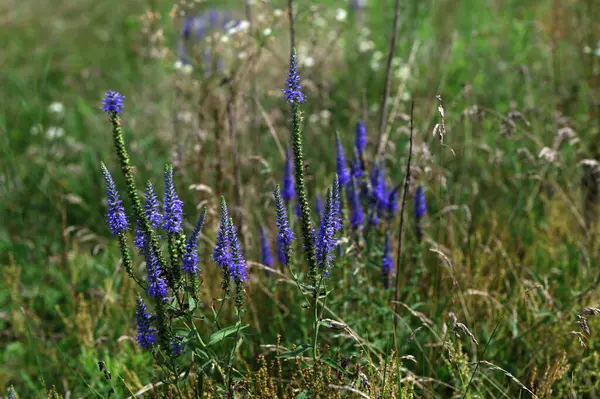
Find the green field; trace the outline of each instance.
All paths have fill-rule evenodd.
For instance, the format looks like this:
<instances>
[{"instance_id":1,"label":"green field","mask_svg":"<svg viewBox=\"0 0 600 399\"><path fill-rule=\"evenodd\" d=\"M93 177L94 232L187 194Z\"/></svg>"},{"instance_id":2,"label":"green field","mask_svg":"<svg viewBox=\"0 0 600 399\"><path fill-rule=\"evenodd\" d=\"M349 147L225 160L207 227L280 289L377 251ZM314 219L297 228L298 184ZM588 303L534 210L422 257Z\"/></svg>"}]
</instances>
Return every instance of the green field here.
<instances>
[{"instance_id":1,"label":"green field","mask_svg":"<svg viewBox=\"0 0 600 399\"><path fill-rule=\"evenodd\" d=\"M329 277L313 276L303 243L303 217L297 214L294 199L285 205L296 238L288 267L277 261L274 186L283 184L287 148L293 145L290 110L283 93L290 60L290 29L287 0L228 1L8 0L0 6L0 397L37 398L149 397L174 398L593 398L600 395L600 244L599 209L600 148L600 7L592 0L401 0L395 53L389 57L394 15L394 0L368 0L362 9L341 0L293 1L295 38L304 103L299 104L304 156L302 163L317 249L323 217L314 209L317 194L325 200L336 171L336 131L341 139L348 167L353 160L356 122L365 120L367 136L364 177L356 177L355 192L366 221L358 228L353 226L352 182L342 187L342 229L338 231ZM199 276L183 275L169 301L161 304L146 293L148 253L129 248L135 281L126 272L127 261L106 222L107 202L101 162L111 171L131 225L120 237L134 241L136 212L113 140L114 116L103 112L100 105L108 89L126 95L120 118L141 201L146 181L154 183L162 205L164 164L174 165L176 190L184 205L184 233L189 237L203 206L208 214L198 242ZM212 259L219 236L221 195L226 200L248 267L248 280L231 284L231 295L222 294L222 272ZM157 330L164 311L168 332L157 331L153 350L144 350L136 341L136 298L143 297ZM183 261L185 237L158 229L146 237L159 235L166 266ZM386 197L397 186L397 209L379 214L372 171L385 170ZM263 270L260 229L267 231L276 271ZM427 204L425 216L415 216L417 187L423 187ZM383 130L380 121L389 58L390 80ZM382 262L388 252L394 262L392 275L382 279ZM185 39L186 18L199 15L189 37ZM375 161L380 130L384 137L379 164ZM176 357L168 343L181 342L183 353ZM250 25L226 23L230 20L251 20ZM409 185L405 185L411 145Z\"/></svg>"}]
</instances>

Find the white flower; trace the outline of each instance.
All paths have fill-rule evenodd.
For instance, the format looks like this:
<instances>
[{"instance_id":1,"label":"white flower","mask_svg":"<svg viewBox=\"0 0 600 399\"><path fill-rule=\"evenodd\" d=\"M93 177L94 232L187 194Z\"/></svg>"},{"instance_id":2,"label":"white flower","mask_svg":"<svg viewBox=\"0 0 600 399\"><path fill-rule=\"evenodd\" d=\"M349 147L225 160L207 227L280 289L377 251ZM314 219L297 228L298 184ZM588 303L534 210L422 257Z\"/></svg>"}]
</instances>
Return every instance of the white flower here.
<instances>
[{"instance_id":1,"label":"white flower","mask_svg":"<svg viewBox=\"0 0 600 399\"><path fill-rule=\"evenodd\" d=\"M320 16L316 16L318 17L315 17L313 22L315 26L321 27L325 27L327 25L327 21L322 17Z\"/></svg>"},{"instance_id":2,"label":"white flower","mask_svg":"<svg viewBox=\"0 0 600 399\"><path fill-rule=\"evenodd\" d=\"M365 36L366 37L370 35L371 34L371 30L369 28L365 27L363 27L360 32L361 36Z\"/></svg>"},{"instance_id":3,"label":"white flower","mask_svg":"<svg viewBox=\"0 0 600 399\"><path fill-rule=\"evenodd\" d=\"M309 57L303 57L301 60L300 64L307 67L311 67L314 66L315 62L313 57L307 56Z\"/></svg>"},{"instance_id":4,"label":"white flower","mask_svg":"<svg viewBox=\"0 0 600 399\"><path fill-rule=\"evenodd\" d=\"M347 11L344 9L338 8L336 11L336 20L340 22L345 21L347 17Z\"/></svg>"},{"instance_id":5,"label":"white flower","mask_svg":"<svg viewBox=\"0 0 600 399\"><path fill-rule=\"evenodd\" d=\"M244 31L248 30L250 26L250 22L246 20L241 20L238 26L239 30L240 31Z\"/></svg>"},{"instance_id":6,"label":"white flower","mask_svg":"<svg viewBox=\"0 0 600 399\"><path fill-rule=\"evenodd\" d=\"M225 35L221 37L220 40L223 43L228 43L229 41L229 36L227 35Z\"/></svg>"},{"instance_id":7,"label":"white flower","mask_svg":"<svg viewBox=\"0 0 600 399\"><path fill-rule=\"evenodd\" d=\"M322 119L329 120L331 116L331 112L330 111L325 109L320 112L320 116Z\"/></svg>"},{"instance_id":8,"label":"white flower","mask_svg":"<svg viewBox=\"0 0 600 399\"><path fill-rule=\"evenodd\" d=\"M283 10L279 9L275 9L273 12L273 15L278 18L282 16L283 14Z\"/></svg>"},{"instance_id":9,"label":"white flower","mask_svg":"<svg viewBox=\"0 0 600 399\"><path fill-rule=\"evenodd\" d=\"M584 159L580 161L579 164L580 165L593 168L598 168L600 165L600 164L597 160L593 159Z\"/></svg>"},{"instance_id":10,"label":"white flower","mask_svg":"<svg viewBox=\"0 0 600 399\"><path fill-rule=\"evenodd\" d=\"M538 154L538 158L543 159L548 162L551 163L555 161L558 155L556 151L548 147L543 147Z\"/></svg>"},{"instance_id":11,"label":"white flower","mask_svg":"<svg viewBox=\"0 0 600 399\"><path fill-rule=\"evenodd\" d=\"M238 54L238 59L242 60L246 58L247 58L248 53L243 51Z\"/></svg>"},{"instance_id":12,"label":"white flower","mask_svg":"<svg viewBox=\"0 0 600 399\"><path fill-rule=\"evenodd\" d=\"M64 106L62 103L58 102L54 102L49 105L49 112L55 114L62 114L64 111Z\"/></svg>"},{"instance_id":13,"label":"white flower","mask_svg":"<svg viewBox=\"0 0 600 399\"><path fill-rule=\"evenodd\" d=\"M399 79L404 81L409 79L410 73L410 69L408 65L403 65L395 72L395 76Z\"/></svg>"},{"instance_id":14,"label":"white flower","mask_svg":"<svg viewBox=\"0 0 600 399\"><path fill-rule=\"evenodd\" d=\"M50 139L54 139L62 137L64 134L64 129L61 127L57 127L51 126L53 127L49 127L46 131L46 137Z\"/></svg>"},{"instance_id":15,"label":"white flower","mask_svg":"<svg viewBox=\"0 0 600 399\"><path fill-rule=\"evenodd\" d=\"M193 66L190 64L185 64L182 69L182 71L184 74L188 74L188 75L192 73L193 71Z\"/></svg>"},{"instance_id":16,"label":"white flower","mask_svg":"<svg viewBox=\"0 0 600 399\"><path fill-rule=\"evenodd\" d=\"M184 65L183 64L180 60L178 60L174 63L174 67L176 70L180 70L182 69Z\"/></svg>"},{"instance_id":17,"label":"white flower","mask_svg":"<svg viewBox=\"0 0 600 399\"><path fill-rule=\"evenodd\" d=\"M370 40L360 40L359 45L359 52L364 53L373 49L375 46L374 42Z\"/></svg>"},{"instance_id":18,"label":"white flower","mask_svg":"<svg viewBox=\"0 0 600 399\"><path fill-rule=\"evenodd\" d=\"M315 114L311 114L309 118L309 122L314 124L315 123L319 121L319 115Z\"/></svg>"},{"instance_id":19,"label":"white flower","mask_svg":"<svg viewBox=\"0 0 600 399\"><path fill-rule=\"evenodd\" d=\"M370 68L374 71L378 71L380 69L380 65L378 61L373 59L370 62Z\"/></svg>"},{"instance_id":20,"label":"white flower","mask_svg":"<svg viewBox=\"0 0 600 399\"><path fill-rule=\"evenodd\" d=\"M372 55L372 59L376 61L380 61L383 57L384 56L382 52L380 51L375 51Z\"/></svg>"},{"instance_id":21,"label":"white flower","mask_svg":"<svg viewBox=\"0 0 600 399\"><path fill-rule=\"evenodd\" d=\"M265 28L263 31L263 35L266 36L270 36L272 33L272 29L270 28Z\"/></svg>"}]
</instances>

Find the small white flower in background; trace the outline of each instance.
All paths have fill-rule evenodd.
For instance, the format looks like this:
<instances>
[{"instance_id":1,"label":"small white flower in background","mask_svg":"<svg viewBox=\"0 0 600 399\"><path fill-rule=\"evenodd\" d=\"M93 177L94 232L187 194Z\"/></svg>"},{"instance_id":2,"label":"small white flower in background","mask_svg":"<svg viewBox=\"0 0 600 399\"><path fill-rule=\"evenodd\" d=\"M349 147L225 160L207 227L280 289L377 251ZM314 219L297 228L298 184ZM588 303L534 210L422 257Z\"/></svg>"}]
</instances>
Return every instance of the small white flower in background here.
<instances>
[{"instance_id":1,"label":"small white flower in background","mask_svg":"<svg viewBox=\"0 0 600 399\"><path fill-rule=\"evenodd\" d=\"M345 21L347 17L347 11L344 9L338 8L336 11L336 20L340 22Z\"/></svg>"},{"instance_id":2,"label":"small white flower in background","mask_svg":"<svg viewBox=\"0 0 600 399\"><path fill-rule=\"evenodd\" d=\"M369 108L369 112L374 113L379 111L379 104L376 103L372 104Z\"/></svg>"},{"instance_id":3,"label":"small white flower in background","mask_svg":"<svg viewBox=\"0 0 600 399\"><path fill-rule=\"evenodd\" d=\"M375 51L372 55L373 60L378 61L379 61L384 58L382 57L384 56L383 52L379 51Z\"/></svg>"},{"instance_id":4,"label":"small white flower in background","mask_svg":"<svg viewBox=\"0 0 600 399\"><path fill-rule=\"evenodd\" d=\"M556 159L558 155L556 151L548 147L543 147L538 154L538 158L543 159L549 163L553 163Z\"/></svg>"},{"instance_id":5,"label":"small white flower in background","mask_svg":"<svg viewBox=\"0 0 600 399\"><path fill-rule=\"evenodd\" d=\"M364 53L371 50L375 48L375 45L373 41L369 40L360 40L359 43L359 52Z\"/></svg>"},{"instance_id":6,"label":"small white flower in background","mask_svg":"<svg viewBox=\"0 0 600 399\"><path fill-rule=\"evenodd\" d=\"M300 64L307 67L311 67L314 66L315 62L313 57L308 56L303 58Z\"/></svg>"},{"instance_id":7,"label":"small white flower in background","mask_svg":"<svg viewBox=\"0 0 600 399\"><path fill-rule=\"evenodd\" d=\"M329 120L331 116L331 112L330 111L325 109L320 112L320 117L325 120Z\"/></svg>"},{"instance_id":8,"label":"small white flower in background","mask_svg":"<svg viewBox=\"0 0 600 399\"><path fill-rule=\"evenodd\" d=\"M223 43L228 43L229 41L229 36L227 35L225 35L221 37L220 40Z\"/></svg>"},{"instance_id":9,"label":"small white flower in background","mask_svg":"<svg viewBox=\"0 0 600 399\"><path fill-rule=\"evenodd\" d=\"M238 59L242 60L247 58L248 55L247 52L246 52L243 51L238 54Z\"/></svg>"},{"instance_id":10,"label":"small white flower in background","mask_svg":"<svg viewBox=\"0 0 600 399\"><path fill-rule=\"evenodd\" d=\"M64 105L60 102L54 102L49 105L49 112L55 114L59 114L59 115L64 113Z\"/></svg>"},{"instance_id":11,"label":"small white flower in background","mask_svg":"<svg viewBox=\"0 0 600 399\"><path fill-rule=\"evenodd\" d=\"M410 69L408 65L403 65L396 71L395 76L399 79L404 80L402 81L408 80L408 79L410 75Z\"/></svg>"},{"instance_id":12,"label":"small white flower in background","mask_svg":"<svg viewBox=\"0 0 600 399\"><path fill-rule=\"evenodd\" d=\"M46 131L46 137L49 139L55 139L64 136L64 129L61 127L57 127L51 126L53 127L49 127Z\"/></svg>"},{"instance_id":13,"label":"small white flower in background","mask_svg":"<svg viewBox=\"0 0 600 399\"><path fill-rule=\"evenodd\" d=\"M327 25L327 21L322 17L320 16L316 16L318 17L315 17L313 22L315 26L321 27L325 27Z\"/></svg>"},{"instance_id":14,"label":"small white flower in background","mask_svg":"<svg viewBox=\"0 0 600 399\"><path fill-rule=\"evenodd\" d=\"M270 36L272 33L272 29L270 28L265 28L263 31L263 35L266 36Z\"/></svg>"},{"instance_id":15,"label":"small white flower in background","mask_svg":"<svg viewBox=\"0 0 600 399\"><path fill-rule=\"evenodd\" d=\"M42 129L40 125L38 123L30 128L30 134L35 136L41 133L42 131Z\"/></svg>"},{"instance_id":16,"label":"small white flower in background","mask_svg":"<svg viewBox=\"0 0 600 399\"><path fill-rule=\"evenodd\" d=\"M360 35L366 37L370 35L371 34L371 30L369 28L365 27L364 26L361 30Z\"/></svg>"},{"instance_id":17,"label":"small white flower in background","mask_svg":"<svg viewBox=\"0 0 600 399\"><path fill-rule=\"evenodd\" d=\"M394 57L392 60L392 66L397 67L399 67L402 63L402 59L399 57Z\"/></svg>"},{"instance_id":18,"label":"small white flower in background","mask_svg":"<svg viewBox=\"0 0 600 399\"><path fill-rule=\"evenodd\" d=\"M319 115L317 114L311 114L309 118L309 122L313 124L317 123L319 120Z\"/></svg>"},{"instance_id":19,"label":"small white flower in background","mask_svg":"<svg viewBox=\"0 0 600 399\"><path fill-rule=\"evenodd\" d=\"M188 74L188 75L192 73L193 71L193 66L190 64L185 64L182 69L182 71L184 74Z\"/></svg>"},{"instance_id":20,"label":"small white flower in background","mask_svg":"<svg viewBox=\"0 0 600 399\"><path fill-rule=\"evenodd\" d=\"M234 20L232 20L228 22L224 25L224 29L227 30L229 30L235 27L237 27L236 26L238 22Z\"/></svg>"},{"instance_id":21,"label":"small white flower in background","mask_svg":"<svg viewBox=\"0 0 600 399\"><path fill-rule=\"evenodd\" d=\"M251 5L253 5L255 2L255 0L246 0L246 4Z\"/></svg>"},{"instance_id":22,"label":"small white flower in background","mask_svg":"<svg viewBox=\"0 0 600 399\"><path fill-rule=\"evenodd\" d=\"M380 68L380 64L377 60L373 59L370 62L370 68L374 71L378 71Z\"/></svg>"},{"instance_id":23,"label":"small white flower in background","mask_svg":"<svg viewBox=\"0 0 600 399\"><path fill-rule=\"evenodd\" d=\"M180 70L182 69L184 65L183 64L180 60L178 60L174 63L174 67L176 70Z\"/></svg>"},{"instance_id":24,"label":"small white flower in background","mask_svg":"<svg viewBox=\"0 0 600 399\"><path fill-rule=\"evenodd\" d=\"M246 20L241 20L238 26L239 27L239 31L244 31L248 30L250 26L250 22Z\"/></svg>"},{"instance_id":25,"label":"small white flower in background","mask_svg":"<svg viewBox=\"0 0 600 399\"><path fill-rule=\"evenodd\" d=\"M597 168L600 166L600 164L597 160L593 159L584 159L580 161L579 164L580 165L596 169Z\"/></svg>"},{"instance_id":26,"label":"small white flower in background","mask_svg":"<svg viewBox=\"0 0 600 399\"><path fill-rule=\"evenodd\" d=\"M281 17L283 14L283 10L279 9L276 9L273 11L273 15L276 17Z\"/></svg>"}]
</instances>

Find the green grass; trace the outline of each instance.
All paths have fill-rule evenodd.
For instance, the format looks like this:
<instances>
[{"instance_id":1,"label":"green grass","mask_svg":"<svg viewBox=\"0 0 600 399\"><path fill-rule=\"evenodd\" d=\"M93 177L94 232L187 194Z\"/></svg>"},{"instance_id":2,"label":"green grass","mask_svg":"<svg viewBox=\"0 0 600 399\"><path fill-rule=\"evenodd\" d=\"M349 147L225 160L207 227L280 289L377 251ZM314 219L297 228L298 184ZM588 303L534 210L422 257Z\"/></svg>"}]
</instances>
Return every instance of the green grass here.
<instances>
[{"instance_id":1,"label":"green grass","mask_svg":"<svg viewBox=\"0 0 600 399\"><path fill-rule=\"evenodd\" d=\"M284 381L272 380L281 389L299 384L298 395L317 381L339 382L329 375L337 362L346 364L343 386L358 378L352 359L360 359L374 390L385 390L383 397L408 397L412 384L395 380L414 375L414 391L422 397L531 397L513 380L481 363L472 379L477 360L486 360L504 369L540 397L598 394L598 322L589 317L591 332L584 349L570 332L578 330L577 311L598 304L597 183L583 183L587 170L577 162L598 157L600 57L596 56L600 11L591 1L448 1L403 2L397 54L404 64L415 51L399 112L405 116L415 100L415 134L414 181L427 188L428 210L423 244L415 239L411 197L407 204L401 275L401 299L411 308L427 316L422 320L401 306L398 335L393 336L392 292L383 290L379 275L383 233L374 230L360 251L342 259L332 279L325 317L344 321L354 334L321 328L322 370L309 367L312 361L284 362ZM143 56L148 39L139 16L149 7L163 15L154 26L164 28L165 46L175 50L177 29L169 17L171 5L163 2L112 2L16 1L0 6L0 56L3 61L0 92L0 258L2 273L0 288L0 392L13 383L21 398L44 397L53 384L59 394L75 397L105 397L109 386L95 362L105 361L113 374L112 385L120 398L158 379L150 355L135 345L134 309L136 288L122 270L118 246L106 228L100 160L108 165L124 193L123 179L118 174L107 118L97 107L106 89L116 89L127 95L123 124L139 182L151 179L159 186L163 167L181 152L178 189L185 202L188 224L195 220L199 203L210 206L207 240L214 240L218 219L218 196L222 194L234 205L235 187L226 120L212 121L212 108L223 110L229 91L196 71L193 81L174 70L172 54L161 61ZM370 67L373 51L359 54L360 24L352 13L346 23L335 22L335 10L347 2L329 0L321 3L328 25L315 28L309 0L295 1L300 55L313 55L317 66L300 68L308 98L304 111L308 184L312 199L316 190L323 196L335 170L334 131L340 131L349 155L355 122L362 116L362 97L365 92L370 153L374 147L393 8L392 1L371 1L362 19L376 48L383 56L379 70ZM313 312L302 307L303 297L287 279L278 280L253 268L245 322L249 325L234 361L257 397L270 397L253 372L264 369L257 356L264 353L270 365L274 355L260 345L276 345L279 333L285 349L311 342ZM259 260L259 225L275 226L271 190L281 179L283 162L264 118L254 115L248 84L236 106L248 260ZM271 24L270 13L263 27L272 26L275 38L262 47L256 82L259 100L284 147L288 141L287 111L279 92L287 66L287 25L284 20ZM390 183L403 183L408 141L406 118L394 119L385 158ZM203 314L211 318L210 300L219 296L220 275L209 258L212 247L201 239ZM567 126L573 129L579 142L565 141L557 148L558 160L549 164L537 156L541 149L554 146L558 130ZM448 312L454 312L480 342L476 347L466 337L442 336L444 326L451 328ZM430 134L438 121L436 94L443 96L448 134L445 148ZM202 118L200 126L178 122L174 114L185 111ZM50 140L44 133L51 125L64 128L64 137ZM61 119L49 112L48 106L58 100L66 109ZM344 38L345 48L329 44L329 31ZM233 342L225 341L215 350L225 358ZM415 362L398 360L390 353L395 346L399 356L414 356ZM315 119L324 109L332 112L328 123ZM230 2L236 16L243 16L241 4ZM190 189L190 184L205 184L211 192ZM437 248L448 256L450 265L429 248ZM244 61L235 61L233 72L244 71ZM210 335L212 324L202 322L203 333ZM475 106L484 113L464 117ZM395 96L400 80L394 79L391 93ZM389 227L396 237L398 218ZM291 377L296 369L303 369L303 377ZM524 115L508 122L512 111ZM209 100L197 105L207 92Z\"/></svg>"}]
</instances>

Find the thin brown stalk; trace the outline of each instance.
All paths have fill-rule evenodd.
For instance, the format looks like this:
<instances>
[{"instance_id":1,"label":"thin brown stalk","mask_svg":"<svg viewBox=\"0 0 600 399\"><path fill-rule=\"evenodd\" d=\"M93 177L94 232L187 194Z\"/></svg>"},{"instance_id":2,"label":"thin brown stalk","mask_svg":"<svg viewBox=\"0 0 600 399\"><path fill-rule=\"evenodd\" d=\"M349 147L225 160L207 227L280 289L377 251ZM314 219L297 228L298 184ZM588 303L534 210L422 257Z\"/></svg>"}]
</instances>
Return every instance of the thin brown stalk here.
<instances>
[{"instance_id":1,"label":"thin brown stalk","mask_svg":"<svg viewBox=\"0 0 600 399\"><path fill-rule=\"evenodd\" d=\"M400 0L395 0L394 14L392 38L391 37L386 66L386 78L380 106L380 115L378 135L375 157L374 158L375 164L377 164L383 151L383 136L385 129L387 118L387 103L391 88L392 72L392 61L394 57L398 34L400 7Z\"/></svg>"},{"instance_id":2,"label":"thin brown stalk","mask_svg":"<svg viewBox=\"0 0 600 399\"><path fill-rule=\"evenodd\" d=\"M288 9L289 19L290 41L290 55L293 50L295 46L295 28L293 10L293 0L288 0Z\"/></svg>"},{"instance_id":3,"label":"thin brown stalk","mask_svg":"<svg viewBox=\"0 0 600 399\"><path fill-rule=\"evenodd\" d=\"M413 146L414 107L414 101L411 102L410 121L409 152L407 161L404 187L401 207L400 210L400 222L398 236L398 248L396 256L396 268L395 291L394 293L395 309L396 316L394 318L394 331L396 331L398 318L400 283L400 267L402 252L402 239L403 235L404 213L408 191L410 186L410 181L411 165Z\"/></svg>"},{"instance_id":4,"label":"thin brown stalk","mask_svg":"<svg viewBox=\"0 0 600 399\"><path fill-rule=\"evenodd\" d=\"M234 110L234 104L236 100L236 92L232 89L231 95L226 104L227 120L230 134L233 157L234 178L235 207L234 216L235 214L235 222L238 226L240 237L244 247L247 248L246 236L243 223L242 204L243 193L242 193L241 170L239 150L237 144L237 137Z\"/></svg>"}]
</instances>

